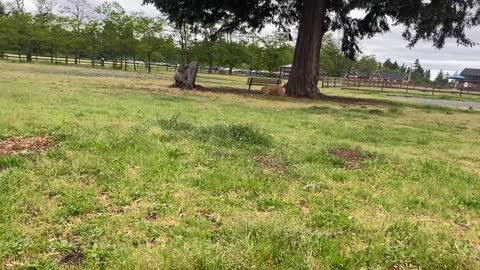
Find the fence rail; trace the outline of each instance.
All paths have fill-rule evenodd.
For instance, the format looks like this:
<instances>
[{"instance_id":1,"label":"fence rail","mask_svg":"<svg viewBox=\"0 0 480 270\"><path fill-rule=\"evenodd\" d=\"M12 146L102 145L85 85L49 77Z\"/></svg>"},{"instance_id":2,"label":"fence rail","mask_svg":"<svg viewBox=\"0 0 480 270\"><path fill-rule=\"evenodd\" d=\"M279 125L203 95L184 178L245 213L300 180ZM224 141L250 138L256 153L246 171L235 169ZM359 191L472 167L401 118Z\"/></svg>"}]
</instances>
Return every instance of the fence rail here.
<instances>
[{"instance_id":1,"label":"fence rail","mask_svg":"<svg viewBox=\"0 0 480 270\"><path fill-rule=\"evenodd\" d=\"M462 96L465 95L471 95L480 96L480 88L470 88L462 87L458 88L451 86L428 85L424 85L402 82L375 81L359 79L351 79L327 77L322 82L322 88L339 88L349 90L354 90L373 91L382 92L400 90L405 91L405 93L416 92L427 93L432 95L439 94L454 94Z\"/></svg>"},{"instance_id":2,"label":"fence rail","mask_svg":"<svg viewBox=\"0 0 480 270\"><path fill-rule=\"evenodd\" d=\"M76 62L73 57L59 56L42 56L34 55L31 60L34 62L44 63L76 65L98 67L111 67L115 69L135 69L133 70L141 69L148 70L149 64L145 62L141 61L134 61L136 62L121 60L123 61L113 60L106 60L104 61L96 59L95 60L82 58L78 58ZM3 53L3 59L0 55L0 59L15 61L20 62L27 62L27 56L25 55L19 54ZM150 63L150 70L175 70L177 67L177 65L168 64L164 63Z\"/></svg>"}]
</instances>

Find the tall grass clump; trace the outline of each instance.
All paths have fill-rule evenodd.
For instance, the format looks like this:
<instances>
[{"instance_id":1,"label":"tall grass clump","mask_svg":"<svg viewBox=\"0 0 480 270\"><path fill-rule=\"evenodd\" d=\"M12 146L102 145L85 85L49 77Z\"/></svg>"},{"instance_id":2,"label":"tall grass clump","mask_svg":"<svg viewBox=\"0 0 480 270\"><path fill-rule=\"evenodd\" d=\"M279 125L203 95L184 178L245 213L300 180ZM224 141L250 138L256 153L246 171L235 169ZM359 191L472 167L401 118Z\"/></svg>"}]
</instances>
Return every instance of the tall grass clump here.
<instances>
[{"instance_id":1,"label":"tall grass clump","mask_svg":"<svg viewBox=\"0 0 480 270\"><path fill-rule=\"evenodd\" d=\"M161 127L164 129L168 130L181 131L189 131L193 129L194 128L193 124L192 124L179 113L174 114L174 115L167 119L163 118L157 118L155 122Z\"/></svg>"},{"instance_id":2,"label":"tall grass clump","mask_svg":"<svg viewBox=\"0 0 480 270\"><path fill-rule=\"evenodd\" d=\"M265 133L261 130L254 126L247 124L217 124L217 125L201 128L198 131L198 137L201 141L208 142L215 142L225 146L257 146L268 147L272 145L272 140L271 136Z\"/></svg>"}]
</instances>

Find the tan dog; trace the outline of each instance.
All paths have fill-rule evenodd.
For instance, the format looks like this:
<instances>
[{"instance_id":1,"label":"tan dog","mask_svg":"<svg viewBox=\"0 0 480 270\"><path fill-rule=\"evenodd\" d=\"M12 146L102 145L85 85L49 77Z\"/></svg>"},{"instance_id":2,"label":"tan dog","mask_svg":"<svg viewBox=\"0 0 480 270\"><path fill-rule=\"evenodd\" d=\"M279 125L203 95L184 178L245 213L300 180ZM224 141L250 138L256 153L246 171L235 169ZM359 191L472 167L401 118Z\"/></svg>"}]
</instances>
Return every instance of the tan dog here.
<instances>
[{"instance_id":1,"label":"tan dog","mask_svg":"<svg viewBox=\"0 0 480 270\"><path fill-rule=\"evenodd\" d=\"M286 96L286 91L284 87L282 86L267 86L262 88L262 92L263 92L265 96L278 96L282 97Z\"/></svg>"}]
</instances>

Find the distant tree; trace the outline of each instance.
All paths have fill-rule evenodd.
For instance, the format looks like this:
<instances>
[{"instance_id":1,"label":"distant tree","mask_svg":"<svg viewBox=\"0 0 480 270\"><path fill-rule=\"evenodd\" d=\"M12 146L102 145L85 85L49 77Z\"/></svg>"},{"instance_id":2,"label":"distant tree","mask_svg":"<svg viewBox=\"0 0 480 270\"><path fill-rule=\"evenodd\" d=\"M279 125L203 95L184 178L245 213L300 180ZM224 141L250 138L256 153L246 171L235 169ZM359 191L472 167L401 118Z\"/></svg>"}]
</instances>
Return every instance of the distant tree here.
<instances>
[{"instance_id":1,"label":"distant tree","mask_svg":"<svg viewBox=\"0 0 480 270\"><path fill-rule=\"evenodd\" d=\"M16 33L16 27L13 23L12 18L12 16L0 16L0 58L3 58L5 54L5 50L6 50L13 47L18 40Z\"/></svg>"},{"instance_id":2,"label":"distant tree","mask_svg":"<svg viewBox=\"0 0 480 270\"><path fill-rule=\"evenodd\" d=\"M378 69L378 62L373 54L368 56L364 56L359 60L354 65L357 70L363 72L370 74L374 72Z\"/></svg>"},{"instance_id":3,"label":"distant tree","mask_svg":"<svg viewBox=\"0 0 480 270\"><path fill-rule=\"evenodd\" d=\"M321 62L321 67L331 76L339 77L343 77L353 65L353 61L347 58L342 52L339 43L335 41L332 34L330 32L324 36L322 41Z\"/></svg>"},{"instance_id":4,"label":"distant tree","mask_svg":"<svg viewBox=\"0 0 480 270\"><path fill-rule=\"evenodd\" d=\"M54 5L55 5L53 1L51 0L35 0L33 1L36 8L36 15L40 17L45 17L51 15L53 10Z\"/></svg>"},{"instance_id":5,"label":"distant tree","mask_svg":"<svg viewBox=\"0 0 480 270\"><path fill-rule=\"evenodd\" d=\"M163 29L163 22L161 18L149 17L141 17L136 19L136 33L140 41L137 46L137 50L145 56L145 60L147 65L148 71L151 72L151 65L152 57L155 52L159 50L162 44L159 34Z\"/></svg>"},{"instance_id":6,"label":"distant tree","mask_svg":"<svg viewBox=\"0 0 480 270\"><path fill-rule=\"evenodd\" d=\"M397 70L401 67L399 66L397 61L396 60L393 64L392 68L395 70Z\"/></svg>"},{"instance_id":7,"label":"distant tree","mask_svg":"<svg viewBox=\"0 0 480 270\"><path fill-rule=\"evenodd\" d=\"M25 5L24 0L12 0L11 2L7 2L7 5L8 3L10 7L10 11L13 13L19 13L24 14L25 12Z\"/></svg>"},{"instance_id":8,"label":"distant tree","mask_svg":"<svg viewBox=\"0 0 480 270\"><path fill-rule=\"evenodd\" d=\"M190 55L192 47L194 43L194 39L195 35L194 31L195 27L192 26L184 20L180 20L182 21L177 21L175 24L175 28L174 28L178 37L179 37L178 41L181 53L181 61L183 65L187 65L190 60Z\"/></svg>"},{"instance_id":9,"label":"distant tree","mask_svg":"<svg viewBox=\"0 0 480 270\"><path fill-rule=\"evenodd\" d=\"M86 46L85 37L82 32L85 26L89 19L88 13L92 13L93 10L86 0L71 0L67 2L67 6L63 6L63 12L67 14L70 19L69 20L70 28L72 29L70 43L73 50L74 50L75 64L77 64L80 56L80 50Z\"/></svg>"},{"instance_id":10,"label":"distant tree","mask_svg":"<svg viewBox=\"0 0 480 270\"><path fill-rule=\"evenodd\" d=\"M247 55L246 64L247 64L250 71L250 76L252 72L252 71L256 70L257 71L264 69L265 64L264 63L263 51L262 49L257 42L256 38L254 41L247 45L246 51Z\"/></svg>"},{"instance_id":11,"label":"distant tree","mask_svg":"<svg viewBox=\"0 0 480 270\"><path fill-rule=\"evenodd\" d=\"M383 68L387 70L392 70L394 69L394 65L389 57L383 64Z\"/></svg>"},{"instance_id":12,"label":"distant tree","mask_svg":"<svg viewBox=\"0 0 480 270\"><path fill-rule=\"evenodd\" d=\"M262 39L263 49L263 63L265 67L271 74L275 71L279 71L281 65L291 64L293 57L293 47L288 44L288 39L283 34L277 33L266 37Z\"/></svg>"},{"instance_id":13,"label":"distant tree","mask_svg":"<svg viewBox=\"0 0 480 270\"><path fill-rule=\"evenodd\" d=\"M430 81L431 79L431 70L427 69L425 72L425 78Z\"/></svg>"},{"instance_id":14,"label":"distant tree","mask_svg":"<svg viewBox=\"0 0 480 270\"><path fill-rule=\"evenodd\" d=\"M99 51L101 48L102 44L101 40L102 28L101 23L95 20L90 21L84 25L84 37L86 42L85 43L86 45L84 49L87 55L91 60L92 65L94 68L95 64L95 60L99 55Z\"/></svg>"},{"instance_id":15,"label":"distant tree","mask_svg":"<svg viewBox=\"0 0 480 270\"><path fill-rule=\"evenodd\" d=\"M444 70L440 70L440 71L434 80L435 83L442 84L444 81L445 77L443 71Z\"/></svg>"},{"instance_id":16,"label":"distant tree","mask_svg":"<svg viewBox=\"0 0 480 270\"><path fill-rule=\"evenodd\" d=\"M201 33L203 37L202 41L197 42L193 45L192 52L193 57L200 63L205 66L208 66L208 73L212 73L214 63L218 61L216 52L218 48L217 43L215 40L215 35L214 35L217 30L215 26L211 25L203 25L202 28Z\"/></svg>"},{"instance_id":17,"label":"distant tree","mask_svg":"<svg viewBox=\"0 0 480 270\"><path fill-rule=\"evenodd\" d=\"M421 64L419 59L416 59L416 60L414 63L412 72L411 77L411 81L415 83L427 83L431 82L430 73L430 71L423 68Z\"/></svg>"},{"instance_id":18,"label":"distant tree","mask_svg":"<svg viewBox=\"0 0 480 270\"><path fill-rule=\"evenodd\" d=\"M228 34L218 40L218 57L219 64L223 65L229 68L229 74L233 74L233 68L239 66L244 62L248 61L248 57L246 49L247 48L244 42L242 41L233 40L232 35Z\"/></svg>"},{"instance_id":19,"label":"distant tree","mask_svg":"<svg viewBox=\"0 0 480 270\"><path fill-rule=\"evenodd\" d=\"M175 64L179 63L181 59L181 54L180 50L176 47L174 38L170 36L166 36L168 37L163 37L159 39L160 44L159 47L159 51L160 51L164 61L168 63Z\"/></svg>"},{"instance_id":20,"label":"distant tree","mask_svg":"<svg viewBox=\"0 0 480 270\"><path fill-rule=\"evenodd\" d=\"M123 60L125 48L123 43L122 45L121 35L124 30L125 24L125 20L126 12L120 4L116 2L104 2L101 6L97 7L97 11L103 18L102 23L103 21L102 35L101 39L102 39L104 48L103 52L107 55L113 59L114 65L115 69L116 67L123 68ZM120 56L120 66L118 66L118 59Z\"/></svg>"}]
</instances>

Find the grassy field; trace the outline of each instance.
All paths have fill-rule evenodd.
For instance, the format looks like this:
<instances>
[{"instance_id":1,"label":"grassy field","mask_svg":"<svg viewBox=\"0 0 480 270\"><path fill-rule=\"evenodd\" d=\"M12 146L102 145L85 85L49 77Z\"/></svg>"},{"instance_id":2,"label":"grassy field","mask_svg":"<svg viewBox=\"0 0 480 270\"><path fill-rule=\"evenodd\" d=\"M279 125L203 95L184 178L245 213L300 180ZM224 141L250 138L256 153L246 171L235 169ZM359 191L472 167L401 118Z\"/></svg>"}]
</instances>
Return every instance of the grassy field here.
<instances>
[{"instance_id":1,"label":"grassy field","mask_svg":"<svg viewBox=\"0 0 480 270\"><path fill-rule=\"evenodd\" d=\"M49 136L54 140L47 153L0 156L0 268L13 269L388 269L480 269L480 112L369 100L347 104L330 101L292 99L178 90L169 88L171 73L148 75L140 73L0 62L0 139L21 136ZM245 88L245 78L202 74L197 82L204 86ZM366 157L356 169L329 153L341 149L353 150ZM336 90L325 90L334 95Z\"/></svg>"}]
</instances>

